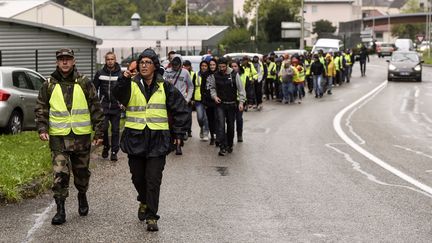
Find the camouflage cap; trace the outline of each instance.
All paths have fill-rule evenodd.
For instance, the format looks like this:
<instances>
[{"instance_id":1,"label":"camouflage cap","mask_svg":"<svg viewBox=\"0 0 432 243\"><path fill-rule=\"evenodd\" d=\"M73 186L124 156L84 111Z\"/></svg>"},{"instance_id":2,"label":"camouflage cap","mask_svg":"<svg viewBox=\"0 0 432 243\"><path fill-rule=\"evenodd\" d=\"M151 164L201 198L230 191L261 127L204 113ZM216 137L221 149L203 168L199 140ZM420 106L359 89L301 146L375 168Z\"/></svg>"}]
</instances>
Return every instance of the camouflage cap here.
<instances>
[{"instance_id":1,"label":"camouflage cap","mask_svg":"<svg viewBox=\"0 0 432 243\"><path fill-rule=\"evenodd\" d=\"M67 48L63 48L56 51L56 58L58 58L62 56L67 56L74 57L74 51L71 49Z\"/></svg>"}]
</instances>

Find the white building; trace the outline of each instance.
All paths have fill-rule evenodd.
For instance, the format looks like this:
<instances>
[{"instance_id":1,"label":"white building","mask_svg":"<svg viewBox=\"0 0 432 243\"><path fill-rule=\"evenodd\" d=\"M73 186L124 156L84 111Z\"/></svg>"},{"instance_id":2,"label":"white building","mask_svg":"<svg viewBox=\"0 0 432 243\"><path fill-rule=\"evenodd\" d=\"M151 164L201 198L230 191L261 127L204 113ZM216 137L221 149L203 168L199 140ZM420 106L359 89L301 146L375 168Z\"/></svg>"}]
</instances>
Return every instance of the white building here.
<instances>
[{"instance_id":1,"label":"white building","mask_svg":"<svg viewBox=\"0 0 432 243\"><path fill-rule=\"evenodd\" d=\"M327 20L331 22L337 29L335 33L338 34L339 22L346 22L356 20L362 18L361 0L304 0L304 16L305 22L312 23L310 27L311 34L313 31L313 26L316 21L323 20ZM305 39L307 45L313 45L316 39L316 35L312 35L311 37Z\"/></svg>"},{"instance_id":2,"label":"white building","mask_svg":"<svg viewBox=\"0 0 432 243\"><path fill-rule=\"evenodd\" d=\"M59 27L64 26L92 26L95 22L89 17L49 0L0 0L0 17L26 21L41 24Z\"/></svg>"}]
</instances>

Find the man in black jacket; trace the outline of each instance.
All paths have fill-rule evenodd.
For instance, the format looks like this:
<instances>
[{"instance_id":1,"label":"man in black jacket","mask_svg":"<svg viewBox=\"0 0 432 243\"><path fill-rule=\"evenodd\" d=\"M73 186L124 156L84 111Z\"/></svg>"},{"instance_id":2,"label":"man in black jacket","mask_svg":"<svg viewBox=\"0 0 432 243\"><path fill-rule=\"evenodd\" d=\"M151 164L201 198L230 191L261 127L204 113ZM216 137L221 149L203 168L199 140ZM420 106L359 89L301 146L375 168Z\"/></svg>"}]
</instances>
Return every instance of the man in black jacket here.
<instances>
[{"instance_id":1,"label":"man in black jacket","mask_svg":"<svg viewBox=\"0 0 432 243\"><path fill-rule=\"evenodd\" d=\"M112 91L116 85L119 77L121 74L121 70L120 66L116 61L116 56L112 51L105 54L105 64L103 68L96 73L93 82L95 87L99 94L105 117L104 124L104 135L103 142L104 146L102 154L102 158L107 158L110 148L109 133L108 131L109 125L111 122L111 161L118 161L117 154L119 150L119 131L121 112L121 106L117 99L113 96Z\"/></svg>"},{"instance_id":2,"label":"man in black jacket","mask_svg":"<svg viewBox=\"0 0 432 243\"><path fill-rule=\"evenodd\" d=\"M139 55L137 67L138 74L133 77L131 72L127 70L123 74L113 92L115 96L126 108L126 119L125 128L122 135L121 146L122 151L128 154L130 171L132 175L132 181L138 193L137 199L140 203L138 211L138 218L142 221L146 220L148 231L158 231L157 221L160 215L157 215L159 200L160 187L167 154L172 150L172 137L175 144L179 144L183 135L187 133L187 125L190 118L187 103L180 91L171 84L163 79L159 72L160 62L155 52L151 49L146 49Z\"/></svg>"},{"instance_id":3,"label":"man in black jacket","mask_svg":"<svg viewBox=\"0 0 432 243\"><path fill-rule=\"evenodd\" d=\"M208 77L208 83L212 97L216 104L217 128L217 135L216 137L220 147L219 155L224 156L227 152L230 153L233 151L234 127L236 108L243 112L243 105L245 101L245 91L239 74L234 71L228 66L227 58L221 57L218 62L218 71ZM226 123L226 129L224 128Z\"/></svg>"}]
</instances>

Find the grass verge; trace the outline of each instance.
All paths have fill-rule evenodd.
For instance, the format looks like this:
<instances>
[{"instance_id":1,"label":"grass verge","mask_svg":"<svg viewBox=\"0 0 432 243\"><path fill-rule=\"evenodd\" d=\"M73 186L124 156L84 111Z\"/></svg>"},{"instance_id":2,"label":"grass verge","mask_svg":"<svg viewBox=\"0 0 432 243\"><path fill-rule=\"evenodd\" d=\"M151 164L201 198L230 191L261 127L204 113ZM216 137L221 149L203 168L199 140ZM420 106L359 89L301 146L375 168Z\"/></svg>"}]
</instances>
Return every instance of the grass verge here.
<instances>
[{"instance_id":1,"label":"grass verge","mask_svg":"<svg viewBox=\"0 0 432 243\"><path fill-rule=\"evenodd\" d=\"M37 132L31 131L15 135L0 135L0 201L15 202L23 198L36 195L47 188L51 183L51 162L49 146L47 142L40 141Z\"/></svg>"}]
</instances>

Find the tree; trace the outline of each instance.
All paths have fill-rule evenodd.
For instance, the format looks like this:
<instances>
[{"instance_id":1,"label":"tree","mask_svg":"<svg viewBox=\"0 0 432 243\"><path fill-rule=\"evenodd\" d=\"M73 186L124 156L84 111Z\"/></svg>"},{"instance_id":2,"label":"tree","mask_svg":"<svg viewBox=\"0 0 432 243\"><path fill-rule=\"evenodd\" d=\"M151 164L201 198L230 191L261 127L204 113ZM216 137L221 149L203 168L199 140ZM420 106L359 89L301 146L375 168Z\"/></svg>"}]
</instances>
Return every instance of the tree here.
<instances>
[{"instance_id":1,"label":"tree","mask_svg":"<svg viewBox=\"0 0 432 243\"><path fill-rule=\"evenodd\" d=\"M281 22L292 22L299 21L298 15L300 11L300 1L296 0L246 0L244 5L244 9L245 13L255 13L257 5L259 3L258 14L258 22L259 32L264 32L266 35L259 35L257 39L261 40L265 38L266 39L271 42L282 41L281 32ZM252 25L251 31L255 29L256 18Z\"/></svg>"},{"instance_id":2,"label":"tree","mask_svg":"<svg viewBox=\"0 0 432 243\"><path fill-rule=\"evenodd\" d=\"M407 38L414 40L415 39L417 34L424 33L425 31L425 24L419 23L412 24L408 23L409 24L401 24L393 25L391 28L391 32L392 36L402 37ZM424 11L420 6L419 1L417 0L409 0L401 11L401 13L415 13Z\"/></svg>"},{"instance_id":3,"label":"tree","mask_svg":"<svg viewBox=\"0 0 432 243\"><path fill-rule=\"evenodd\" d=\"M318 35L318 38L326 37L330 37L327 35L331 35L336 31L336 27L334 27L330 21L321 19L323 20L316 21L314 24L313 31L312 33Z\"/></svg>"},{"instance_id":4,"label":"tree","mask_svg":"<svg viewBox=\"0 0 432 243\"><path fill-rule=\"evenodd\" d=\"M224 36L219 45L225 47L222 49L235 50L242 50L246 47L251 44L250 39L250 33L244 28L231 28Z\"/></svg>"},{"instance_id":5,"label":"tree","mask_svg":"<svg viewBox=\"0 0 432 243\"><path fill-rule=\"evenodd\" d=\"M165 24L168 25L185 25L186 17L186 4L184 0L178 0L172 5L171 6L166 14L166 20ZM209 20L206 16L195 13L189 12L188 15L188 23L191 25L202 25L211 24Z\"/></svg>"}]
</instances>

